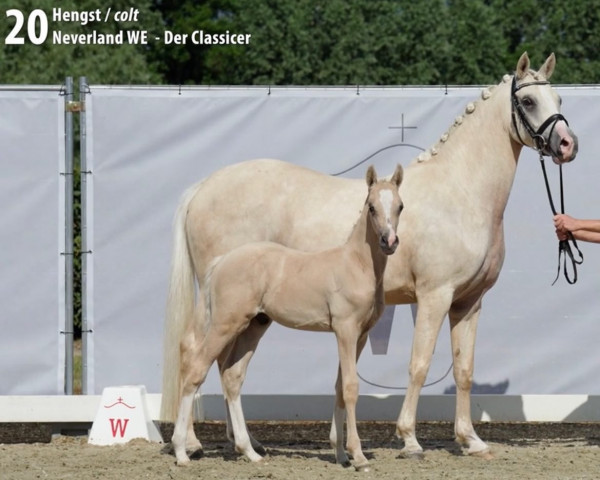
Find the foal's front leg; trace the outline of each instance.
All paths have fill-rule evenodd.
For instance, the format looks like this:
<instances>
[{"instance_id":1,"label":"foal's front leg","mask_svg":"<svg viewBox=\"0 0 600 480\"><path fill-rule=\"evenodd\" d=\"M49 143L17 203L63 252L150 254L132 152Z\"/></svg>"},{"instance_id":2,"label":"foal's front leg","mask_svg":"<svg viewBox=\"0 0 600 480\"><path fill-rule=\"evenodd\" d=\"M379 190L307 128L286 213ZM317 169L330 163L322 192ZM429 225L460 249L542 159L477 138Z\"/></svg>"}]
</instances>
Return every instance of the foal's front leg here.
<instances>
[{"instance_id":1,"label":"foal's front leg","mask_svg":"<svg viewBox=\"0 0 600 480\"><path fill-rule=\"evenodd\" d=\"M359 385L356 365L357 361L358 343L359 336L356 332L356 325L345 325L348 331L343 328L336 331L340 363L342 394L347 416L346 422L347 426L347 448L354 461L354 466L357 471L368 471L369 462L363 454L360 439L357 432L356 415L356 406L358 398L358 393ZM361 342L363 346L365 342Z\"/></svg>"},{"instance_id":2,"label":"foal's front leg","mask_svg":"<svg viewBox=\"0 0 600 480\"><path fill-rule=\"evenodd\" d=\"M346 467L351 465L344 446L344 423L346 420L346 408L343 396L342 379L341 367L338 367L338 373L335 386L336 397L334 406L334 410L330 434L330 443L335 452L336 462ZM356 361L357 362L366 344L368 337L368 332L364 332L359 339L357 344Z\"/></svg>"}]
</instances>

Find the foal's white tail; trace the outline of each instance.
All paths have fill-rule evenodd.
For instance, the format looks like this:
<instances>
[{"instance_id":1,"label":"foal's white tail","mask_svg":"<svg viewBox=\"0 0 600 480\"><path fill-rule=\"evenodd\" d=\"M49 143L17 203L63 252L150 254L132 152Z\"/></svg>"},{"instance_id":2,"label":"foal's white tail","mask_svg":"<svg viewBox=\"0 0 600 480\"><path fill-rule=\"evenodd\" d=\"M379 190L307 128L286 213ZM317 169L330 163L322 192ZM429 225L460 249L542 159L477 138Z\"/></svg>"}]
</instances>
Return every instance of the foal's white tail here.
<instances>
[{"instance_id":1,"label":"foal's white tail","mask_svg":"<svg viewBox=\"0 0 600 480\"><path fill-rule=\"evenodd\" d=\"M189 205L202 183L199 183L190 188L183 194L176 212L174 221L173 244L169 285L168 292L164 338L162 399L160 417L164 421L175 421L177 414L181 393L180 343L188 325L194 316L195 296L195 275L191 257L189 252L185 225Z\"/></svg>"}]
</instances>

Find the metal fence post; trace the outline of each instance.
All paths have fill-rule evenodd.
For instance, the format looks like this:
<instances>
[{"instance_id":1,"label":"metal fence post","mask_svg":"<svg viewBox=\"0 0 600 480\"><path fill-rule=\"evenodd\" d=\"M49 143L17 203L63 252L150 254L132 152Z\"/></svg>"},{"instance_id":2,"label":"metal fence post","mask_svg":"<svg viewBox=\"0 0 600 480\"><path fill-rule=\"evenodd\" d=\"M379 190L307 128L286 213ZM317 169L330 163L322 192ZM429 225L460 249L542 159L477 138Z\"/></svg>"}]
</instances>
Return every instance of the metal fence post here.
<instances>
[{"instance_id":1,"label":"metal fence post","mask_svg":"<svg viewBox=\"0 0 600 480\"><path fill-rule=\"evenodd\" d=\"M65 286L65 356L66 360L65 371L65 392L68 396L73 394L73 344L74 336L73 313L73 144L74 140L73 127L73 118L69 106L73 99L73 77L67 77L65 81L65 196Z\"/></svg>"},{"instance_id":2,"label":"metal fence post","mask_svg":"<svg viewBox=\"0 0 600 480\"><path fill-rule=\"evenodd\" d=\"M81 355L82 367L82 394L88 394L88 334L92 333L88 325L87 304L87 272L88 256L91 252L88 250L87 211L87 177L89 173L87 166L87 156L86 152L87 142L87 131L85 107L85 97L88 92L87 77L79 77L80 122L80 215L81 225L80 229L81 241L81 315L82 349Z\"/></svg>"}]
</instances>

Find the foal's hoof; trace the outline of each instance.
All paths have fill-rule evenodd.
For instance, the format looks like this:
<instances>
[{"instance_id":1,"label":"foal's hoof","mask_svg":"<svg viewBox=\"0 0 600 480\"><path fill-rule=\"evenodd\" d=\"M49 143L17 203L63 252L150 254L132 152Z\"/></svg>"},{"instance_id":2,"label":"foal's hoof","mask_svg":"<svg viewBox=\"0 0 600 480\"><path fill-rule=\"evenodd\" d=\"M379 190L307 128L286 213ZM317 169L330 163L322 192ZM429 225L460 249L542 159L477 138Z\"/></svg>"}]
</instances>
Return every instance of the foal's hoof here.
<instances>
[{"instance_id":1,"label":"foal's hoof","mask_svg":"<svg viewBox=\"0 0 600 480\"><path fill-rule=\"evenodd\" d=\"M197 441L187 441L185 446L186 450L186 452L190 453L194 453L199 451L203 451L203 447L200 441L196 440Z\"/></svg>"},{"instance_id":2,"label":"foal's hoof","mask_svg":"<svg viewBox=\"0 0 600 480\"><path fill-rule=\"evenodd\" d=\"M473 452L469 452L467 453L471 456L476 457L486 460L491 460L495 458L490 449L486 447L486 449L479 451Z\"/></svg>"},{"instance_id":3,"label":"foal's hoof","mask_svg":"<svg viewBox=\"0 0 600 480\"><path fill-rule=\"evenodd\" d=\"M408 450L404 448L400 450L400 457L407 459L414 460L424 460L425 456L424 457L424 452L421 450Z\"/></svg>"}]
</instances>

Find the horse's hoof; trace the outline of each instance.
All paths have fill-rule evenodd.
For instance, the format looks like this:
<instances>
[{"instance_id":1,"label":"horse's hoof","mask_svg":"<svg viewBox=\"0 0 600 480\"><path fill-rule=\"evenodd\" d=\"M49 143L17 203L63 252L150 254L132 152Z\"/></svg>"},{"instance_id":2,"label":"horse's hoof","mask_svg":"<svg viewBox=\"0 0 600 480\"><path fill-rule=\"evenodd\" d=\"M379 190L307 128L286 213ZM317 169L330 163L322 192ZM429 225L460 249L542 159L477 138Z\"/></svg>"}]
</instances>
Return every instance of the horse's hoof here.
<instances>
[{"instance_id":1,"label":"horse's hoof","mask_svg":"<svg viewBox=\"0 0 600 480\"><path fill-rule=\"evenodd\" d=\"M191 458L189 459L197 460L204 457L204 452L203 448L200 448L194 451L187 451L188 455Z\"/></svg>"},{"instance_id":2,"label":"horse's hoof","mask_svg":"<svg viewBox=\"0 0 600 480\"><path fill-rule=\"evenodd\" d=\"M486 447L486 449L479 451L473 452L469 452L469 455L475 457L481 458L485 460L491 460L495 458L490 449Z\"/></svg>"},{"instance_id":3,"label":"horse's hoof","mask_svg":"<svg viewBox=\"0 0 600 480\"><path fill-rule=\"evenodd\" d=\"M184 467L190 464L190 459L188 458L180 458L182 459L177 459L176 464L177 466Z\"/></svg>"},{"instance_id":4,"label":"horse's hoof","mask_svg":"<svg viewBox=\"0 0 600 480\"><path fill-rule=\"evenodd\" d=\"M370 465L368 464L365 464L361 465L355 465L355 470L358 472L370 472L371 470Z\"/></svg>"},{"instance_id":5,"label":"horse's hoof","mask_svg":"<svg viewBox=\"0 0 600 480\"><path fill-rule=\"evenodd\" d=\"M424 460L425 456L422 450L407 450L403 449L399 451L402 458L414 460Z\"/></svg>"},{"instance_id":6,"label":"horse's hoof","mask_svg":"<svg viewBox=\"0 0 600 480\"><path fill-rule=\"evenodd\" d=\"M265 456L267 455L267 451L264 446L260 445L261 446L255 446L254 449L256 452L258 454L264 457Z\"/></svg>"}]
</instances>

